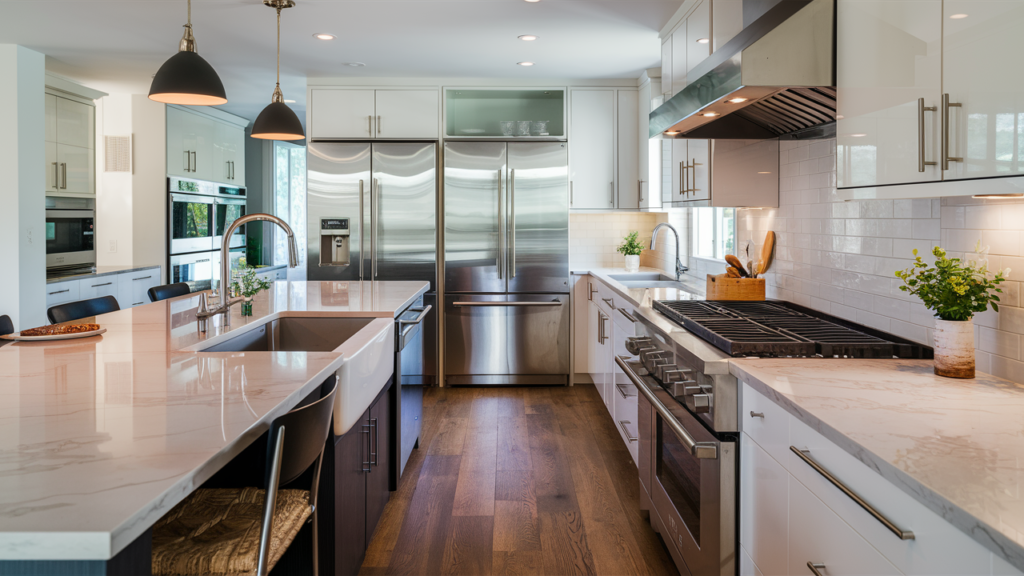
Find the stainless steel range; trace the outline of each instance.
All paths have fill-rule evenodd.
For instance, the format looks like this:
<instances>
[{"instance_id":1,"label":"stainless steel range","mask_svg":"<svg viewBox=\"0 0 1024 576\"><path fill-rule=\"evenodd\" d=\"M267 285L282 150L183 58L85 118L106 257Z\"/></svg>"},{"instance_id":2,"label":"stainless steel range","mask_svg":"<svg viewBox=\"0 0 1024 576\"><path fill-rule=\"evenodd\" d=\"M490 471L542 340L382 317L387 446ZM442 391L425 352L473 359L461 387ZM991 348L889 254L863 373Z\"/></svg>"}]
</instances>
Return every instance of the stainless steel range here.
<instances>
[{"instance_id":1,"label":"stainless steel range","mask_svg":"<svg viewBox=\"0 0 1024 576\"><path fill-rule=\"evenodd\" d=\"M813 357L932 358L932 349L894 336L786 302L735 302L657 301L653 305L662 317L637 316L636 336L627 339L626 350L633 356L614 359L640 393L638 418L640 442L638 464L641 482L641 509L649 511L652 524L663 537L682 575L733 575L737 573L739 464L739 383L728 371L729 357Z\"/></svg>"}]
</instances>

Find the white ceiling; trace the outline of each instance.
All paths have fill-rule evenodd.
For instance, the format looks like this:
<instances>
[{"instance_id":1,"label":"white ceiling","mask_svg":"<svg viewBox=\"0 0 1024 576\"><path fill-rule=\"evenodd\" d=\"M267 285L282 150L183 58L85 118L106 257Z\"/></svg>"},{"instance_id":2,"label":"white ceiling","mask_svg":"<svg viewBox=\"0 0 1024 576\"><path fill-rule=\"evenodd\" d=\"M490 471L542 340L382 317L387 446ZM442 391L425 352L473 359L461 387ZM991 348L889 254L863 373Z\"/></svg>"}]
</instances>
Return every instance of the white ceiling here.
<instances>
[{"instance_id":1,"label":"white ceiling","mask_svg":"<svg viewBox=\"0 0 1024 576\"><path fill-rule=\"evenodd\" d=\"M304 110L306 78L336 77L433 77L543 79L635 78L661 60L658 32L680 5L682 0L542 0L533 4L520 0L296 0L297 5L282 14L282 88L300 114ZM176 51L186 16L186 0L1 0L0 43L20 44L47 54L47 69L105 91L147 91L150 79L162 62ZM275 13L259 0L193 0L192 19L199 53L215 67L224 82L230 102L223 109L253 119L269 101L274 85ZM321 41L311 37L317 31L337 35L334 41ZM533 43L516 39L524 33L541 37ZM537 65L529 68L517 66L518 61L535 61ZM365 68L346 67L347 62L365 62Z\"/></svg>"}]
</instances>

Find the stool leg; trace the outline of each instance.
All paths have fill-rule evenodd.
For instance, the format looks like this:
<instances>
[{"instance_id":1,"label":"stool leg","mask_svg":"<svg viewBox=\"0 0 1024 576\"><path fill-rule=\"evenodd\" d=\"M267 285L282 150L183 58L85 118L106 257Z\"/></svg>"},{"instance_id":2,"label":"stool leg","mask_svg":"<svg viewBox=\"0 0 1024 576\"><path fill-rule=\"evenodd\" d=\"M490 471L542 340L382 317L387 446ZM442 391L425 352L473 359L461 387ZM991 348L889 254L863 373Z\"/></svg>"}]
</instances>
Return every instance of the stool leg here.
<instances>
[{"instance_id":1,"label":"stool leg","mask_svg":"<svg viewBox=\"0 0 1024 576\"><path fill-rule=\"evenodd\" d=\"M269 572L269 547L281 469L285 428L281 426L277 430L276 438L274 438L275 446L271 470L271 474L267 486L260 537L257 576L266 576Z\"/></svg>"}]
</instances>

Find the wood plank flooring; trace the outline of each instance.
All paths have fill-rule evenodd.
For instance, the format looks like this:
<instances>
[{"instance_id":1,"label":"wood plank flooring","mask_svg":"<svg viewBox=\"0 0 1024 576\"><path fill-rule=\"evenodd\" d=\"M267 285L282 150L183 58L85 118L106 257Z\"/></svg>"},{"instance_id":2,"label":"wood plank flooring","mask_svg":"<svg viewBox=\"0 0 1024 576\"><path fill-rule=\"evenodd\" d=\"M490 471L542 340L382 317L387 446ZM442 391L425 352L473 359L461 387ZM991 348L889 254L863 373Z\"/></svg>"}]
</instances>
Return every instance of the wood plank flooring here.
<instances>
[{"instance_id":1,"label":"wood plank flooring","mask_svg":"<svg viewBox=\"0 0 1024 576\"><path fill-rule=\"evenodd\" d=\"M398 490L393 495L370 543L361 573L368 576L383 575L561 576L566 575L678 575L661 541L639 509L639 483L636 468L595 388L589 384L574 387L472 388L427 389L424 399L424 425L418 450L414 450Z\"/></svg>"}]
</instances>

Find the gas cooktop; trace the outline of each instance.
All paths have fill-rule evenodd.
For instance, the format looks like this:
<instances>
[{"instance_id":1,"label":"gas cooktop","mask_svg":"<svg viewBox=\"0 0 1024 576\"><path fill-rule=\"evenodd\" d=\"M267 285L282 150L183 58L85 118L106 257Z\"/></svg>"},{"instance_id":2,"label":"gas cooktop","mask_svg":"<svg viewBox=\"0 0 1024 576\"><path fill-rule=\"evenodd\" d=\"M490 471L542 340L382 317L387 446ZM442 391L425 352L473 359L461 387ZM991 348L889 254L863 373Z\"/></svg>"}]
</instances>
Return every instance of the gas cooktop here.
<instances>
[{"instance_id":1,"label":"gas cooktop","mask_svg":"<svg viewBox=\"0 0 1024 576\"><path fill-rule=\"evenodd\" d=\"M784 357L908 358L927 359L933 358L933 350L926 346L880 331L784 301L749 302L745 301L654 301L654 308L678 324L731 356Z\"/></svg>"}]
</instances>

